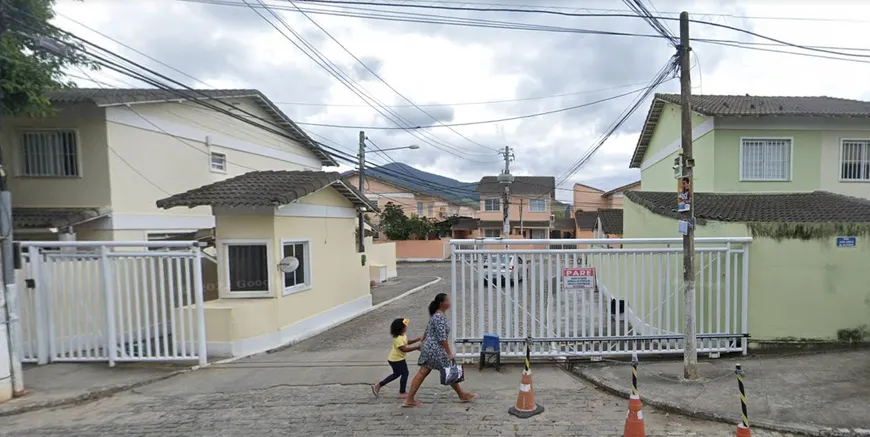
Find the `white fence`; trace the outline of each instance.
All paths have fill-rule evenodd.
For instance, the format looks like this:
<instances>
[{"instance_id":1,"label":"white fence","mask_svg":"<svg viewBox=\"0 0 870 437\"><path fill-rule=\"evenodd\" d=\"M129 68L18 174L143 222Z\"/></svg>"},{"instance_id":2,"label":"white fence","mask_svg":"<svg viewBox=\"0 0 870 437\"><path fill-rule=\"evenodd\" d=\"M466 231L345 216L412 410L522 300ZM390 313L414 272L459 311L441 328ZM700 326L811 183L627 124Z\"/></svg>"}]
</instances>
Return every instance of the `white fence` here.
<instances>
[{"instance_id":1,"label":"white fence","mask_svg":"<svg viewBox=\"0 0 870 437\"><path fill-rule=\"evenodd\" d=\"M108 361L111 366L118 362L157 361L198 361L204 365L206 361L206 348L201 261L202 254L196 242L22 242L23 269L18 274L24 361L41 363L56 362Z\"/></svg>"},{"instance_id":2,"label":"white fence","mask_svg":"<svg viewBox=\"0 0 870 437\"><path fill-rule=\"evenodd\" d=\"M532 355L556 357L646 354L682 354L684 325L683 252L681 239L606 239L564 240L456 240L452 242L452 334L459 357L477 357L484 333L500 336L502 356L523 356L526 340L532 338ZM699 353L746 352L748 335L748 282L750 238L696 238L696 330ZM582 290L563 289L562 269L568 267L590 267L595 269L595 288ZM514 248L524 244L547 249ZM551 247L576 244L576 249Z\"/></svg>"}]
</instances>

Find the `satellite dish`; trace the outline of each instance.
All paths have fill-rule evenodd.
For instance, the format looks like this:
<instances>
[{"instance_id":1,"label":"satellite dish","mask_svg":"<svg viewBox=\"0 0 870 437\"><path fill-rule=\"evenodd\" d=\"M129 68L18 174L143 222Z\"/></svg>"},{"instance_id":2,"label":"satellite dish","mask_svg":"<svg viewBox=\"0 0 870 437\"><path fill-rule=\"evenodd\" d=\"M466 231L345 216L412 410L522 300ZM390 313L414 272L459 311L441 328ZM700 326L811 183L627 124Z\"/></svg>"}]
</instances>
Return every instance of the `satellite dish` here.
<instances>
[{"instance_id":1,"label":"satellite dish","mask_svg":"<svg viewBox=\"0 0 870 437\"><path fill-rule=\"evenodd\" d=\"M283 273L291 273L297 270L299 266L299 260L295 257L289 256L282 259L278 265L279 270Z\"/></svg>"}]
</instances>

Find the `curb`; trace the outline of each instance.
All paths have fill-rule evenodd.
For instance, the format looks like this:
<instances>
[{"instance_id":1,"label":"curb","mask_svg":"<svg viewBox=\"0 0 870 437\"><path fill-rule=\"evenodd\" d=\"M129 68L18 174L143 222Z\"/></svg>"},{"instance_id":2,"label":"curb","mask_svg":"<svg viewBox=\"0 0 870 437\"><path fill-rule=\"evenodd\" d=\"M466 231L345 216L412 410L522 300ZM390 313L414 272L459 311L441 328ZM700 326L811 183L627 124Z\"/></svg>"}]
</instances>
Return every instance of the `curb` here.
<instances>
[{"instance_id":1,"label":"curb","mask_svg":"<svg viewBox=\"0 0 870 437\"><path fill-rule=\"evenodd\" d=\"M45 409L78 405L110 397L116 394L168 379L177 376L200 369L202 366L197 365L190 368L170 372L135 382L104 387L85 392L79 395L71 397L23 405L16 407L5 403L0 405L0 417L17 415L34 411Z\"/></svg>"},{"instance_id":2,"label":"curb","mask_svg":"<svg viewBox=\"0 0 870 437\"><path fill-rule=\"evenodd\" d=\"M802 435L812 437L858 437L870 435L870 430L841 428L820 427L811 425L792 423L778 423L765 420L754 419L751 423L752 427L781 433ZM736 425L734 418L713 412L690 409L671 402L654 398L642 397L643 403L659 410L699 419ZM594 375L580 367L575 367L569 371L600 389L613 395L628 398L631 394L630 390L615 386L608 381Z\"/></svg>"},{"instance_id":3,"label":"curb","mask_svg":"<svg viewBox=\"0 0 870 437\"><path fill-rule=\"evenodd\" d=\"M441 277L433 276L433 280L379 304L371 307L350 318L311 332L291 343L274 349L249 355L229 358L209 363L204 366L197 365L131 383L114 385L95 389L72 397L22 405L18 408L7 403L0 404L0 417L17 415L44 409L79 405L113 396L113 395L165 380L214 365L230 363L241 359L263 354L268 354L283 349L320 334L327 330L369 313L386 305L431 286L443 280Z\"/></svg>"}]
</instances>

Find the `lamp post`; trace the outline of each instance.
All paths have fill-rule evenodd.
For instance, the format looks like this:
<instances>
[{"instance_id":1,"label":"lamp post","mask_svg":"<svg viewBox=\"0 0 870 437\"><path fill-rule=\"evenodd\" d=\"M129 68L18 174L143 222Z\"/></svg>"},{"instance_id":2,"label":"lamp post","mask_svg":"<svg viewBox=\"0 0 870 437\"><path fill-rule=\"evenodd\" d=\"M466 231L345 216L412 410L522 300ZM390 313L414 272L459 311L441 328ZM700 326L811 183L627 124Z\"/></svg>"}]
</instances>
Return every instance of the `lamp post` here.
<instances>
[{"instance_id":1,"label":"lamp post","mask_svg":"<svg viewBox=\"0 0 870 437\"><path fill-rule=\"evenodd\" d=\"M359 137L358 168L359 190L361 194L365 195L365 143L366 137L364 131L359 131ZM365 240L364 229L364 209L359 210L359 231L358 250L360 253L365 251L364 244ZM415 150L420 148L419 144L406 146L383 149L377 148L378 151L382 152L394 150L408 149Z\"/></svg>"}]
</instances>

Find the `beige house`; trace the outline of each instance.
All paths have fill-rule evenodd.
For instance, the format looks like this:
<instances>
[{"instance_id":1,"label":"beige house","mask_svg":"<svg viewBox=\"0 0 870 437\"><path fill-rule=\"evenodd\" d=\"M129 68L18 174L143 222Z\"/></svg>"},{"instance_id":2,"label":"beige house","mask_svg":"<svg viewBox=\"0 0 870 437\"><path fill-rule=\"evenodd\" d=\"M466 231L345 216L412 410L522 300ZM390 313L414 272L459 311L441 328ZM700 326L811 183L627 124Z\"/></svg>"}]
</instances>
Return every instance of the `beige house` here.
<instances>
[{"instance_id":1,"label":"beige house","mask_svg":"<svg viewBox=\"0 0 870 437\"><path fill-rule=\"evenodd\" d=\"M201 90L186 99L174 92L152 89L72 89L49 94L57 113L45 118L5 118L0 132L5 162L9 163L9 186L13 196L13 220L17 239L44 240L63 239L137 241L189 236L195 231L214 228L215 218L207 208L160 210L154 202L166 196L256 170L317 170L338 164L258 90ZM254 114L267 129L253 126L241 120L197 104L193 99L202 100L248 119Z\"/></svg>"},{"instance_id":2,"label":"beige house","mask_svg":"<svg viewBox=\"0 0 870 437\"><path fill-rule=\"evenodd\" d=\"M577 183L574 185L573 192L574 211L596 211L600 209L621 209L623 202L625 192L630 191L639 191L641 186L640 180L613 189L609 191L605 191L594 187Z\"/></svg>"},{"instance_id":3,"label":"beige house","mask_svg":"<svg viewBox=\"0 0 870 437\"><path fill-rule=\"evenodd\" d=\"M359 209L377 212L377 208L355 189L341 179L338 172L304 171L256 171L201 187L157 201L157 207L181 212L208 207L215 218L215 240L218 256L218 299L204 302L208 356L241 356L263 351L289 343L301 337L357 316L372 306L366 253L358 253L356 247L356 217ZM283 272L278 265L287 257L293 257L299 262L295 272Z\"/></svg>"},{"instance_id":4,"label":"beige house","mask_svg":"<svg viewBox=\"0 0 870 437\"><path fill-rule=\"evenodd\" d=\"M553 228L552 203L555 198L555 177L516 176L510 187L510 195L508 199L511 235L523 236L524 238L545 239L550 237L550 232ZM478 226L473 235L484 237L508 237L503 235L503 212L502 201L504 189L495 176L486 176L480 180L476 191L480 194L480 209Z\"/></svg>"},{"instance_id":5,"label":"beige house","mask_svg":"<svg viewBox=\"0 0 870 437\"><path fill-rule=\"evenodd\" d=\"M366 175L366 184L363 194L373 202L381 207L388 203L392 203L402 207L403 212L409 216L413 214L419 217L425 217L434 221L440 221L452 216L471 217L477 217L478 211L469 205L461 204L446 198L435 196L430 193L424 193L409 187L401 185L393 181L386 181L374 175ZM359 187L359 177L356 171L344 175L346 180L355 187ZM370 216L371 223L377 223L378 219L374 216Z\"/></svg>"}]
</instances>

